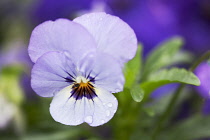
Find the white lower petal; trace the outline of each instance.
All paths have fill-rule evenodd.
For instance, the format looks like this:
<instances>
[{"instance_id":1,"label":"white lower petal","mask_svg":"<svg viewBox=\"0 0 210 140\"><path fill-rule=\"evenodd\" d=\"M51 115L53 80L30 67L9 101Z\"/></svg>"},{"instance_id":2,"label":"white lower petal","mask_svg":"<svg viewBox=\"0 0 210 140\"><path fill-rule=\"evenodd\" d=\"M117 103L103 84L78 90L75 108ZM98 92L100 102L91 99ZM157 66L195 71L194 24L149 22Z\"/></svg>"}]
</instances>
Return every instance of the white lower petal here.
<instances>
[{"instance_id":1,"label":"white lower petal","mask_svg":"<svg viewBox=\"0 0 210 140\"><path fill-rule=\"evenodd\" d=\"M98 97L94 98L94 112L92 116L93 118L93 122L91 123L89 123L89 125L94 126L98 126L103 124L109 121L114 115L116 111L118 106L118 102L114 95L107 91L103 89L99 88L95 90L97 91L96 92L97 96Z\"/></svg>"},{"instance_id":2,"label":"white lower petal","mask_svg":"<svg viewBox=\"0 0 210 140\"><path fill-rule=\"evenodd\" d=\"M55 95L50 106L50 112L55 121L68 125L78 125L84 122L88 123L91 126L98 126L103 124L109 121L114 115L117 109L118 104L117 100L114 96L114 95L104 89L98 88L95 90L98 97L94 97L92 101L92 99L88 99L85 97L79 100L77 100L73 97L69 98L71 94L71 86L68 86Z\"/></svg>"},{"instance_id":3,"label":"white lower petal","mask_svg":"<svg viewBox=\"0 0 210 140\"><path fill-rule=\"evenodd\" d=\"M50 108L50 112L54 120L63 124L70 125L78 125L84 122L83 120L84 116L84 101L82 100L77 100L77 102L75 98L69 98L71 94L71 86L68 86L62 90L57 94L54 97L51 103Z\"/></svg>"}]
</instances>

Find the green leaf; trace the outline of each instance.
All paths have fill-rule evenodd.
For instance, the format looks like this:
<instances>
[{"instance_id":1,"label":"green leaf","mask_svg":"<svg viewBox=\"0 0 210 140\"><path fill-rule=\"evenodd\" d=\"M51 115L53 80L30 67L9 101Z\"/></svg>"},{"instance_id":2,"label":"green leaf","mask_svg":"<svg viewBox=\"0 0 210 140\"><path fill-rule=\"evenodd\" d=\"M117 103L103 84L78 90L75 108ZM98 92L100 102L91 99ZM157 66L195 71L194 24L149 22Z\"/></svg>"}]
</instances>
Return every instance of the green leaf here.
<instances>
[{"instance_id":1,"label":"green leaf","mask_svg":"<svg viewBox=\"0 0 210 140\"><path fill-rule=\"evenodd\" d=\"M23 98L24 98L22 89L20 85L20 81L21 69L18 67L5 67L0 74L0 82L1 80L0 87L0 92L6 95L8 99L12 102L16 104L20 104L23 100Z\"/></svg>"},{"instance_id":2,"label":"green leaf","mask_svg":"<svg viewBox=\"0 0 210 140\"><path fill-rule=\"evenodd\" d=\"M148 116L153 117L154 117L156 113L154 109L152 108L150 108L146 107L148 108L143 108L143 109L147 114Z\"/></svg>"},{"instance_id":3,"label":"green leaf","mask_svg":"<svg viewBox=\"0 0 210 140\"><path fill-rule=\"evenodd\" d=\"M29 134L25 136L22 137L22 140L61 140L74 139L79 137L80 134L81 136L81 130L77 129L71 129L67 130L61 131L60 130L56 132L51 133L31 134L29 136Z\"/></svg>"},{"instance_id":4,"label":"green leaf","mask_svg":"<svg viewBox=\"0 0 210 140\"><path fill-rule=\"evenodd\" d=\"M177 125L171 127L171 128L164 131L163 132L160 136L159 138L160 140L164 139L177 140L179 139L184 140L191 140L201 138L210 137L210 126L209 128L210 122L210 116L208 116L194 115L188 119L178 123Z\"/></svg>"},{"instance_id":5,"label":"green leaf","mask_svg":"<svg viewBox=\"0 0 210 140\"><path fill-rule=\"evenodd\" d=\"M142 101L144 96L144 92L140 87L139 85L135 85L135 86L131 88L130 92L132 97L134 100L134 101L139 102L141 102Z\"/></svg>"},{"instance_id":6,"label":"green leaf","mask_svg":"<svg viewBox=\"0 0 210 140\"><path fill-rule=\"evenodd\" d=\"M182 39L179 37L175 37L169 40L170 41L165 42L159 46L154 50L150 53L146 61L143 73L143 78L141 79L146 79L149 74L160 69L161 68L170 65L176 60L173 59L176 59L175 55L179 50L183 43Z\"/></svg>"},{"instance_id":7,"label":"green leaf","mask_svg":"<svg viewBox=\"0 0 210 140\"><path fill-rule=\"evenodd\" d=\"M125 83L125 87L129 88L133 87L132 86L136 81L140 73L141 65L141 59L142 61L141 55L142 51L142 47L140 44L137 50L136 56L125 65L125 69L124 73L126 81Z\"/></svg>"},{"instance_id":8,"label":"green leaf","mask_svg":"<svg viewBox=\"0 0 210 140\"><path fill-rule=\"evenodd\" d=\"M193 54L189 53L191 52L183 51L179 51L181 52L177 52L174 56L175 57L171 58L171 64L181 64L188 63L192 63L192 62L194 58Z\"/></svg>"},{"instance_id":9,"label":"green leaf","mask_svg":"<svg viewBox=\"0 0 210 140\"><path fill-rule=\"evenodd\" d=\"M191 72L184 69L173 68L168 70L166 69L165 69L159 72L155 73L154 73L149 76L147 81L142 83L140 86L144 91L146 95L147 95L157 88L163 85L171 83L182 83L194 85L200 85L200 82L198 78Z\"/></svg>"}]
</instances>

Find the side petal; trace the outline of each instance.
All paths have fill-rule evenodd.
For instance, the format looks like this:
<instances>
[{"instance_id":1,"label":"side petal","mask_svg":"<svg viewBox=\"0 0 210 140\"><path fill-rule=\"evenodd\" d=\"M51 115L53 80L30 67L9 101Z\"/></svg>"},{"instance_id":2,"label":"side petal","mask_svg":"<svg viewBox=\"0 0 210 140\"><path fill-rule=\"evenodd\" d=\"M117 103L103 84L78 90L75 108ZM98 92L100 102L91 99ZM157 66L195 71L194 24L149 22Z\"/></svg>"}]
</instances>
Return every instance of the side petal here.
<instances>
[{"instance_id":1,"label":"side petal","mask_svg":"<svg viewBox=\"0 0 210 140\"><path fill-rule=\"evenodd\" d=\"M71 84L71 81L75 75L76 72L74 68L75 68L74 64L70 61L67 58L64 53L60 52L48 52L38 59L33 68L32 71L31 85L34 91L39 95L45 97L51 97L59 91L65 87L66 87Z\"/></svg>"},{"instance_id":2,"label":"side petal","mask_svg":"<svg viewBox=\"0 0 210 140\"><path fill-rule=\"evenodd\" d=\"M35 63L39 57L43 55L45 53L51 51L69 51L70 54L73 59L75 59L75 62L80 60L80 57L96 49L96 44L94 39L90 33L82 26L81 25L66 19L59 19L55 21L47 21L37 26L33 31L31 35L28 51L29 51L29 55L32 61Z\"/></svg>"},{"instance_id":3,"label":"side petal","mask_svg":"<svg viewBox=\"0 0 210 140\"><path fill-rule=\"evenodd\" d=\"M112 94L105 90L101 89L96 89L96 91L97 97L96 97L92 100L85 97L79 100L74 99L76 98L71 97L71 86L68 86L55 95L51 103L50 108L50 112L54 120L63 124L70 125L78 125L84 122L88 123L91 126L98 126L103 124L109 121L114 115L117 109L118 103L116 98Z\"/></svg>"},{"instance_id":4,"label":"side petal","mask_svg":"<svg viewBox=\"0 0 210 140\"><path fill-rule=\"evenodd\" d=\"M95 39L97 43L98 50L109 54L115 57L121 61L126 62L134 57L137 49L137 39L135 34L133 30L130 28L128 24L123 21L119 18L105 13L91 13L79 17L73 20L75 22L80 24L86 28L93 36Z\"/></svg>"},{"instance_id":5,"label":"side petal","mask_svg":"<svg viewBox=\"0 0 210 140\"><path fill-rule=\"evenodd\" d=\"M99 52L94 55L89 55L83 58L84 59L86 60L81 63L81 64L78 69L79 69L87 79L92 79L92 81L95 87L106 89L108 91L114 93L119 92L123 90L124 82L124 76L122 70L121 65L118 60L113 57L110 55L103 53Z\"/></svg>"}]
</instances>

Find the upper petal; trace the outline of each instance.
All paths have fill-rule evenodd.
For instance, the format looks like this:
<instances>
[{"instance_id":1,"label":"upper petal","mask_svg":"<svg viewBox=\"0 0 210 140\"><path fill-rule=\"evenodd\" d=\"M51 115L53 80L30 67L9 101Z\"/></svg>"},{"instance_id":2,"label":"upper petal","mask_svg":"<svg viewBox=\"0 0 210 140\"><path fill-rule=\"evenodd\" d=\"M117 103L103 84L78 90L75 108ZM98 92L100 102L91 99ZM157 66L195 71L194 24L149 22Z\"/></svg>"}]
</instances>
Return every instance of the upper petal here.
<instances>
[{"instance_id":1,"label":"upper petal","mask_svg":"<svg viewBox=\"0 0 210 140\"><path fill-rule=\"evenodd\" d=\"M33 62L36 62L38 58L44 54L45 53L51 51L69 51L70 54L75 61L79 61L81 56L85 55L85 54L95 50L96 46L94 39L90 33L82 26L81 25L66 19L59 19L55 21L47 21L37 26L33 31L30 40L29 47L28 52L29 50L29 55Z\"/></svg>"},{"instance_id":2,"label":"upper petal","mask_svg":"<svg viewBox=\"0 0 210 140\"><path fill-rule=\"evenodd\" d=\"M69 83L72 78L72 77L76 77L75 65L65 56L65 53L59 52L48 52L38 59L34 66L32 70L31 81L31 85L34 91L39 95L45 97L51 97L55 95L58 92L65 87L66 87L71 84Z\"/></svg>"},{"instance_id":3,"label":"upper petal","mask_svg":"<svg viewBox=\"0 0 210 140\"><path fill-rule=\"evenodd\" d=\"M137 49L137 41L136 36L134 32L129 26L128 24L127 24L119 18L105 13L91 13L79 17L73 20L73 21L78 23L85 27L93 36L95 39L97 43L98 50L109 54L115 57L121 61L126 62L134 57Z\"/></svg>"}]
</instances>

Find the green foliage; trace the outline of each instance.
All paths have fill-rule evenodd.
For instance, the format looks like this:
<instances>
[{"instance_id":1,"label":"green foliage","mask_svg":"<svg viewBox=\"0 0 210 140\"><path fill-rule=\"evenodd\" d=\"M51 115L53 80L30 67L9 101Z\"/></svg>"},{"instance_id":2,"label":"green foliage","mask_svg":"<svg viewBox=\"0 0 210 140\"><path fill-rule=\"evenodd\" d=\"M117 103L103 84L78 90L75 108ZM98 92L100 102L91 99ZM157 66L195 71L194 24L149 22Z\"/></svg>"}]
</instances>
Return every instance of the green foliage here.
<instances>
[{"instance_id":1,"label":"green foliage","mask_svg":"<svg viewBox=\"0 0 210 140\"><path fill-rule=\"evenodd\" d=\"M154 73L149 76L147 81L140 84L142 89L147 95L157 88L163 85L173 83L182 83L194 85L200 85L200 82L198 78L191 72L184 69L173 68L168 70L166 69L165 69L161 71Z\"/></svg>"},{"instance_id":2,"label":"green foliage","mask_svg":"<svg viewBox=\"0 0 210 140\"><path fill-rule=\"evenodd\" d=\"M26 136L23 137L22 140L62 140L73 139L77 138L78 139L80 133L81 135L81 130L77 129L67 129L69 130L65 130L52 133L48 134L44 133L38 134L33 134Z\"/></svg>"},{"instance_id":3,"label":"green foliage","mask_svg":"<svg viewBox=\"0 0 210 140\"><path fill-rule=\"evenodd\" d=\"M190 53L184 52L180 52L179 50L181 47L183 43L182 39L179 37L175 37L165 42L159 46L155 49L153 51L148 57L145 63L145 65L142 65L141 51L141 47L138 48L137 54L133 60L132 60L126 65L125 70L125 76L126 80L125 87L129 89L130 89L130 91L131 95L136 102L141 102L144 96L148 97L150 93L156 89L157 88L166 84L175 83L182 83L194 85L199 85L200 83L198 78L191 72L184 69L173 68L168 70L160 70L164 67L167 67L173 64L176 64L182 62L189 62L192 60L192 56ZM139 69L143 69L142 78L140 75L142 70ZM140 81L140 85L138 84Z\"/></svg>"},{"instance_id":4,"label":"green foliage","mask_svg":"<svg viewBox=\"0 0 210 140\"><path fill-rule=\"evenodd\" d=\"M137 50L136 55L136 56L130 61L125 65L125 69L124 73L126 81L125 83L125 87L127 88L131 88L137 80L137 79L140 75L141 65L142 61L141 63L142 57L141 59L142 53L142 47L140 44Z\"/></svg>"},{"instance_id":5,"label":"green foliage","mask_svg":"<svg viewBox=\"0 0 210 140\"><path fill-rule=\"evenodd\" d=\"M146 78L149 74L158 70L163 67L173 64L177 58L177 53L182 45L183 43L182 39L179 37L175 37L171 39L170 40L165 42L159 46L149 54L145 63L145 65L143 73L143 78L141 79L146 79ZM178 61L180 61L179 59Z\"/></svg>"},{"instance_id":6,"label":"green foliage","mask_svg":"<svg viewBox=\"0 0 210 140\"><path fill-rule=\"evenodd\" d=\"M176 139L185 140L191 140L195 139L202 138L210 137L210 127L209 129L210 121L210 116L207 116L195 115L191 117L190 118L180 122L174 126L173 126L166 130L162 133L159 139L161 140L163 139L178 140Z\"/></svg>"},{"instance_id":7,"label":"green foliage","mask_svg":"<svg viewBox=\"0 0 210 140\"><path fill-rule=\"evenodd\" d=\"M3 68L0 74L0 82L1 80L0 87L0 92L6 95L9 100L14 103L18 105L23 101L23 93L22 89L20 85L20 78L21 72L21 68L17 66L18 67L14 66L15 67L7 67Z\"/></svg>"},{"instance_id":8,"label":"green foliage","mask_svg":"<svg viewBox=\"0 0 210 140\"><path fill-rule=\"evenodd\" d=\"M131 95L134 100L134 101L139 102L141 102L142 101L144 96L144 92L140 87L139 85L136 85L132 87L130 91Z\"/></svg>"},{"instance_id":9,"label":"green foliage","mask_svg":"<svg viewBox=\"0 0 210 140\"><path fill-rule=\"evenodd\" d=\"M194 58L193 54L189 53L191 52L184 51L180 51L178 52L174 55L175 56L171 58L171 65L177 64L192 63L192 62Z\"/></svg>"}]
</instances>

